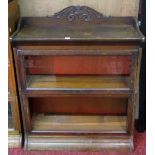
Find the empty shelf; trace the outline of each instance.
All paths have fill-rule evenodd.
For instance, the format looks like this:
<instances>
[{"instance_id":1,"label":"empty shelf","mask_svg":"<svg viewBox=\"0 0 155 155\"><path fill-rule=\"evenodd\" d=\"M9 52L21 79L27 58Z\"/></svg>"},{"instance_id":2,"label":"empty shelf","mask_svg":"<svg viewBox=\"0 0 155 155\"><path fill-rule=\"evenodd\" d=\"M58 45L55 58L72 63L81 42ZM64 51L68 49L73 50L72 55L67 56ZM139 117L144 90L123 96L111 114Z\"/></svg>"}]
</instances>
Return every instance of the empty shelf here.
<instances>
[{"instance_id":1,"label":"empty shelf","mask_svg":"<svg viewBox=\"0 0 155 155\"><path fill-rule=\"evenodd\" d=\"M61 115L48 115L41 114L37 115L34 115L32 118L32 123L33 131L41 131L58 132L67 133L65 132L78 133L122 133L126 133L126 125L127 117L125 116L79 116L71 115L73 116Z\"/></svg>"},{"instance_id":2,"label":"empty shelf","mask_svg":"<svg viewBox=\"0 0 155 155\"><path fill-rule=\"evenodd\" d=\"M128 85L129 81L129 77L125 76L60 76L42 75L33 75L27 77L27 89L49 89L53 90L78 89L101 89L124 90L129 90L129 86Z\"/></svg>"}]
</instances>

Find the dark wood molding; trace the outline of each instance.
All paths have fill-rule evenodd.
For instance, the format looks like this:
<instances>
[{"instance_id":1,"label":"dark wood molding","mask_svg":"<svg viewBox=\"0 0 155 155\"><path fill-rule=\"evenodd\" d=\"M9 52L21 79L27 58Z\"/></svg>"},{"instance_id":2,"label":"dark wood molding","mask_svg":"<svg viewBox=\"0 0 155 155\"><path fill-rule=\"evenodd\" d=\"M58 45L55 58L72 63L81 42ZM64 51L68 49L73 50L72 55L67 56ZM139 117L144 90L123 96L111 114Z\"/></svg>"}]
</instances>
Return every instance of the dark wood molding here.
<instances>
[{"instance_id":1,"label":"dark wood molding","mask_svg":"<svg viewBox=\"0 0 155 155\"><path fill-rule=\"evenodd\" d=\"M64 19L70 22L77 20L83 21L85 22L92 21L98 19L100 19L104 17L102 14L91 8L86 6L70 6L55 14L54 17L57 17L55 18L62 20L60 19Z\"/></svg>"}]
</instances>

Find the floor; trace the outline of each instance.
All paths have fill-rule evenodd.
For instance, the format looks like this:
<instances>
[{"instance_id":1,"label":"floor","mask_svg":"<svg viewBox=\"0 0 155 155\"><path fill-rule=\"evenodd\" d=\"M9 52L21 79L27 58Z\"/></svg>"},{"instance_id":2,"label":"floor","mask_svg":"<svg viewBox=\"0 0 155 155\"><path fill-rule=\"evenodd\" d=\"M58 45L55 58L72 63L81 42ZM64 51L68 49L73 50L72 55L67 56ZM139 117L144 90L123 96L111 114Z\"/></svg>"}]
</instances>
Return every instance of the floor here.
<instances>
[{"instance_id":1,"label":"floor","mask_svg":"<svg viewBox=\"0 0 155 155\"><path fill-rule=\"evenodd\" d=\"M145 131L144 133L137 133L136 131L135 140L135 151L133 153L129 153L113 152L77 152L61 151L25 151L22 149L9 149L9 151L8 155L146 155L146 135Z\"/></svg>"}]
</instances>

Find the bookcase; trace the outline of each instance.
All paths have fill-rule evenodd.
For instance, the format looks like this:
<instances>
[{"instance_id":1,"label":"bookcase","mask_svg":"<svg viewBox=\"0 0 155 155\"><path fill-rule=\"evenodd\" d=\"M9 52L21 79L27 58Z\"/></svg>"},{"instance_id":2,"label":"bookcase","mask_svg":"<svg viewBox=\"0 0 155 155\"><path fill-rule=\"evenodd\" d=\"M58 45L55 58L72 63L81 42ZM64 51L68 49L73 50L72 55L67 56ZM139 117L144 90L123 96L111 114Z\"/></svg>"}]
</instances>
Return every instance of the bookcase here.
<instances>
[{"instance_id":1,"label":"bookcase","mask_svg":"<svg viewBox=\"0 0 155 155\"><path fill-rule=\"evenodd\" d=\"M15 75L14 64L11 45L10 42L9 37L8 38L8 147L11 148L21 147L22 139L21 129L20 114L20 110L19 105L17 92ZM16 26L19 18L19 11L18 7L17 2L16 0L11 0L13 1L8 1L8 12L9 16L8 17L8 21L9 25L8 26L9 36L16 30Z\"/></svg>"},{"instance_id":2,"label":"bookcase","mask_svg":"<svg viewBox=\"0 0 155 155\"><path fill-rule=\"evenodd\" d=\"M137 19L133 17L105 17L100 13L86 6L70 6L50 17L23 17L19 22L17 30L10 38L13 48L13 52L15 61L22 112L22 116L24 123L25 142L24 145L27 150L113 150L120 150L127 151L135 149L133 141L134 135L134 125L135 107L138 101L138 96L139 74L141 55L141 44L145 39L139 29Z\"/></svg>"}]
</instances>

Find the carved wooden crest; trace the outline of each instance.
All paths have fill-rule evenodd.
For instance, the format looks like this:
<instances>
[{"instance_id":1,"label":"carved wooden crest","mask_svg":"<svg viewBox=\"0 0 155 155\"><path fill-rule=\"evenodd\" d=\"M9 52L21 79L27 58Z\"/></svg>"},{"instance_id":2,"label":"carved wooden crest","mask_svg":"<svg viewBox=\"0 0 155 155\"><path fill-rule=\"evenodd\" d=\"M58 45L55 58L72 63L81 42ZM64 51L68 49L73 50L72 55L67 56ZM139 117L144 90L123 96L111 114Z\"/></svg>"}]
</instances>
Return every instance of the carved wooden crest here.
<instances>
[{"instance_id":1,"label":"carved wooden crest","mask_svg":"<svg viewBox=\"0 0 155 155\"><path fill-rule=\"evenodd\" d=\"M78 20L79 21L85 21L85 22L94 20L103 18L104 16L100 13L89 7L85 6L70 6L55 14L54 17L56 17L58 19L65 19L71 22L72 21Z\"/></svg>"}]
</instances>

